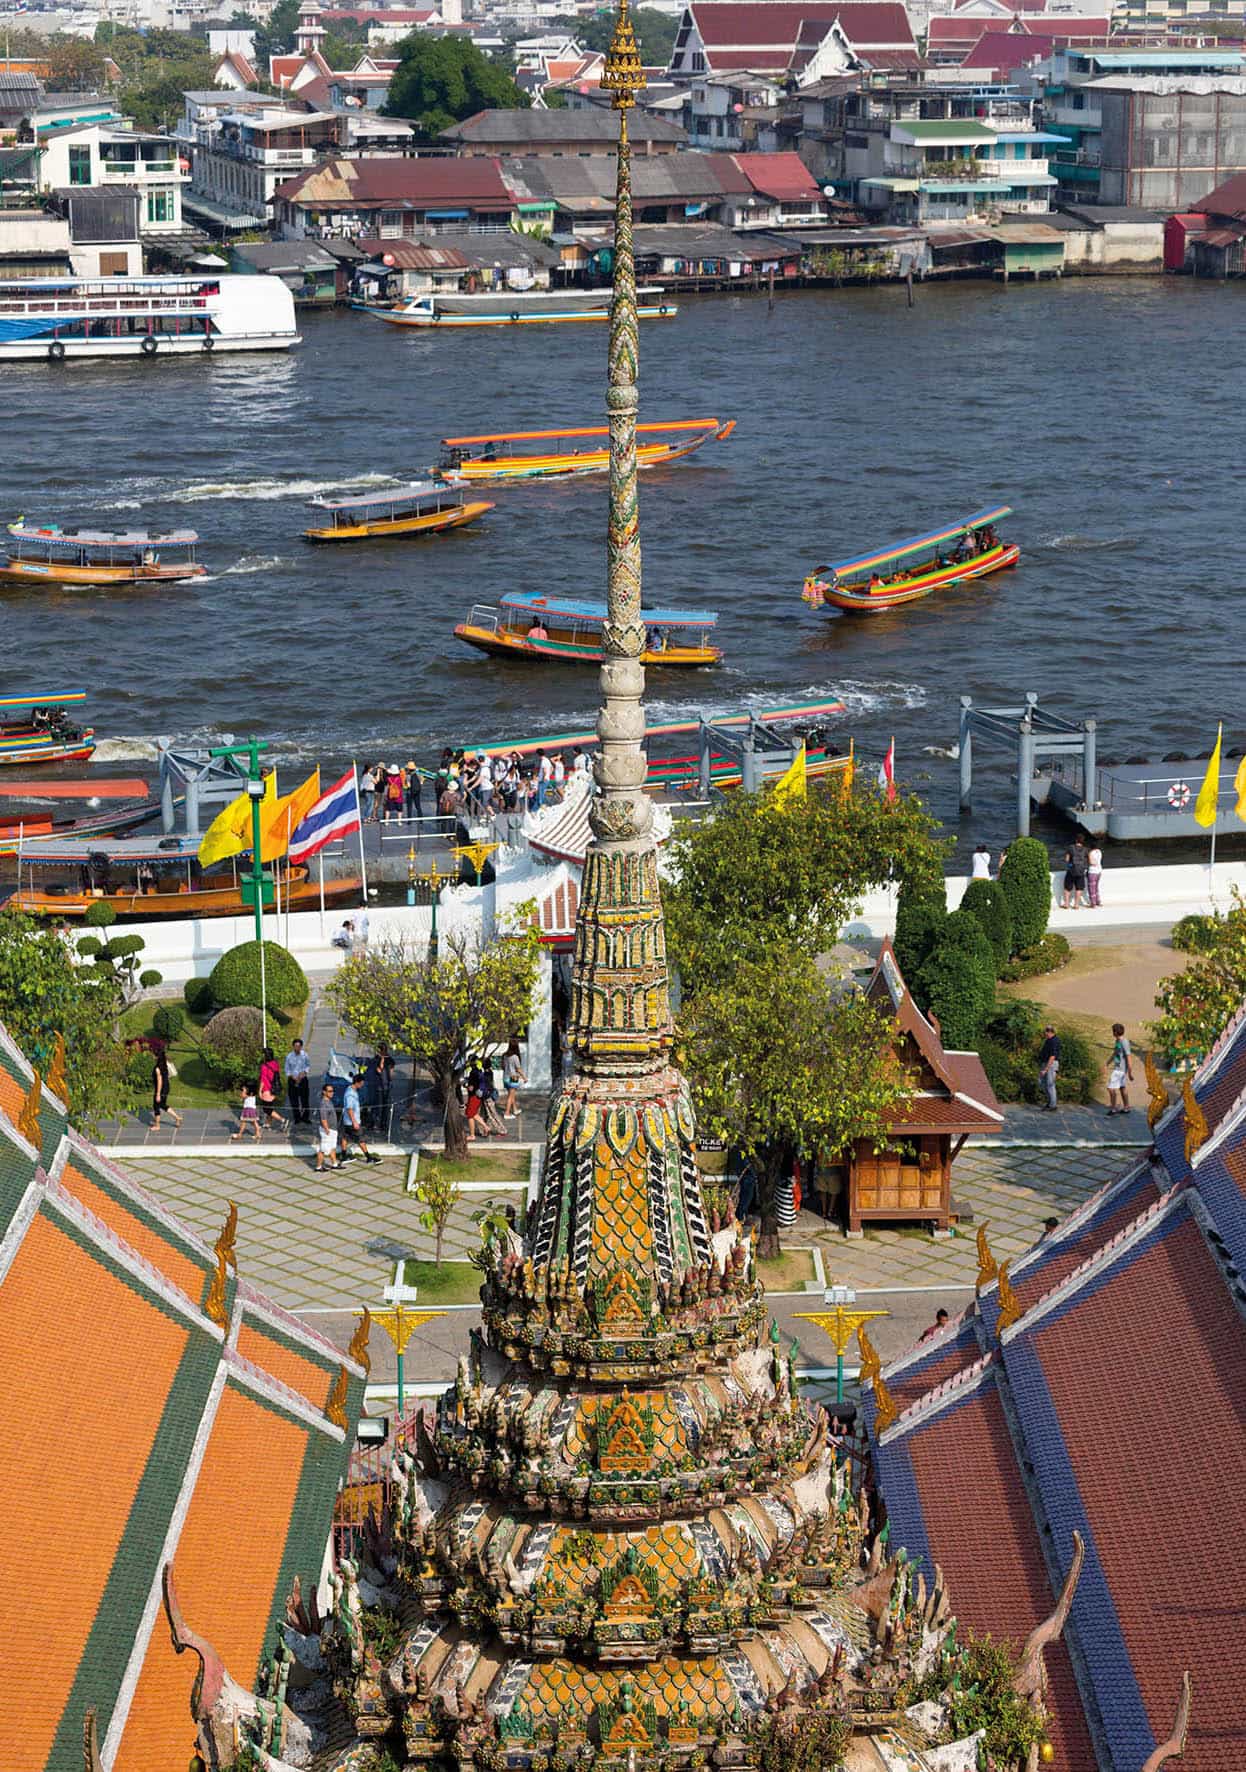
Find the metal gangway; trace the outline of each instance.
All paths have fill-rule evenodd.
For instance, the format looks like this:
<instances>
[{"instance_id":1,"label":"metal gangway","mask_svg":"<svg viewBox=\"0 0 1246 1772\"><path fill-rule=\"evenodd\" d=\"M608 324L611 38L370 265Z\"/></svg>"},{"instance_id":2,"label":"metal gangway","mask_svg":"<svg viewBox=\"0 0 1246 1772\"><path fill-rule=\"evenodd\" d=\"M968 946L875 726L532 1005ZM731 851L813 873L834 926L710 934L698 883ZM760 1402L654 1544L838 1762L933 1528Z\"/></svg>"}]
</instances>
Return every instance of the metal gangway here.
<instances>
[{"instance_id":1,"label":"metal gangway","mask_svg":"<svg viewBox=\"0 0 1246 1772\"><path fill-rule=\"evenodd\" d=\"M1017 762L1017 836L1030 835L1032 787L1039 758L1080 757L1084 798L1092 803L1097 781L1096 751L1097 723L1092 719L1075 721L1039 707L1037 694L1028 691L1022 707L975 709L970 695L960 697L959 758L959 805L962 812L972 809L973 738L998 742L1015 749Z\"/></svg>"}]
</instances>

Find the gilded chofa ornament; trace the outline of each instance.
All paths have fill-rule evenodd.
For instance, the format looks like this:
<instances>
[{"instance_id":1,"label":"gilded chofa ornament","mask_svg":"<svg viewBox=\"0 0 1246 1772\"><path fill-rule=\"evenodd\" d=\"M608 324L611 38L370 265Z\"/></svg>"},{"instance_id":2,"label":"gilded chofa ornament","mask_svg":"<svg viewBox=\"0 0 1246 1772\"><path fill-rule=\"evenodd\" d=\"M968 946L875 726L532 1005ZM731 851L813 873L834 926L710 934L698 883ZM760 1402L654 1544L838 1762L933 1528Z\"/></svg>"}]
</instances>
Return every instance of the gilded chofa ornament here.
<instances>
[{"instance_id":1,"label":"gilded chofa ornament","mask_svg":"<svg viewBox=\"0 0 1246 1772\"><path fill-rule=\"evenodd\" d=\"M703 1203L689 1090L670 1058L673 1032L652 810L645 791L640 545L636 461L638 342L626 110L643 78L625 4L603 82L621 112L607 402L610 438L608 577L595 783L573 954L567 1037L575 1065L550 1110L541 1186L524 1225L483 1248L482 1318L429 1427L422 1416L393 1452L391 1529L400 1586L394 1614L415 1623L386 1667L353 1654L350 1634L327 1627L324 1651L363 1737L401 1739L407 1765L485 1772L623 1772L632 1757L649 1772L691 1772L712 1763L754 1767L774 1710L817 1707L873 1729L895 1723L905 1680L943 1628L907 1582L892 1595L857 1487L859 1467L838 1458L824 1410L799 1396L790 1349L770 1324L749 1238L734 1219L712 1232Z\"/></svg>"},{"instance_id":2,"label":"gilded chofa ornament","mask_svg":"<svg viewBox=\"0 0 1246 1772\"><path fill-rule=\"evenodd\" d=\"M1153 1129L1168 1108L1168 1095L1163 1079L1156 1064L1152 1053L1147 1051L1144 1061L1145 1073L1149 1096L1147 1115L1148 1128Z\"/></svg>"},{"instance_id":3,"label":"gilded chofa ornament","mask_svg":"<svg viewBox=\"0 0 1246 1772\"><path fill-rule=\"evenodd\" d=\"M39 1070L36 1068L33 1073L32 1083L25 1097L18 1118L17 1129L24 1139L37 1151L41 1149L42 1137L40 1118L40 1108L42 1093L42 1083Z\"/></svg>"},{"instance_id":4,"label":"gilded chofa ornament","mask_svg":"<svg viewBox=\"0 0 1246 1772\"><path fill-rule=\"evenodd\" d=\"M1195 1096L1191 1076L1187 1073L1183 1083L1182 1096L1185 1112L1185 1128L1184 1155L1186 1163L1192 1163L1196 1154L1208 1138L1209 1132L1207 1119Z\"/></svg>"}]
</instances>

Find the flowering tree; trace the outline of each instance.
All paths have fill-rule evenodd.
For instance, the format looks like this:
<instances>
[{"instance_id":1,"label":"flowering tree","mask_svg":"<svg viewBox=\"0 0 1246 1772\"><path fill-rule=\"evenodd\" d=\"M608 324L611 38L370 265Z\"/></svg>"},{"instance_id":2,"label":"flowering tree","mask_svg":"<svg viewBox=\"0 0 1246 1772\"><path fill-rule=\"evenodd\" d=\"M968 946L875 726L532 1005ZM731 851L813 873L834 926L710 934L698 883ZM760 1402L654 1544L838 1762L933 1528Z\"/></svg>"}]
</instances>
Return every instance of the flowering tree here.
<instances>
[{"instance_id":1,"label":"flowering tree","mask_svg":"<svg viewBox=\"0 0 1246 1772\"><path fill-rule=\"evenodd\" d=\"M423 943L381 942L372 950L350 956L339 969L327 989L328 1000L363 1040L406 1053L430 1072L443 1108L445 1155L458 1160L467 1157L467 1125L456 1087L456 1072L472 1049L499 1044L528 1022L536 977L539 936L522 911L521 920L509 934L479 950L461 934L443 938L439 955L430 958Z\"/></svg>"},{"instance_id":2,"label":"flowering tree","mask_svg":"<svg viewBox=\"0 0 1246 1772\"><path fill-rule=\"evenodd\" d=\"M1172 1064L1202 1059L1246 997L1246 901L1234 887L1232 908L1225 914L1208 920L1203 937L1205 948L1183 971L1160 980L1155 1003L1161 1014L1151 1025L1157 1042Z\"/></svg>"}]
</instances>

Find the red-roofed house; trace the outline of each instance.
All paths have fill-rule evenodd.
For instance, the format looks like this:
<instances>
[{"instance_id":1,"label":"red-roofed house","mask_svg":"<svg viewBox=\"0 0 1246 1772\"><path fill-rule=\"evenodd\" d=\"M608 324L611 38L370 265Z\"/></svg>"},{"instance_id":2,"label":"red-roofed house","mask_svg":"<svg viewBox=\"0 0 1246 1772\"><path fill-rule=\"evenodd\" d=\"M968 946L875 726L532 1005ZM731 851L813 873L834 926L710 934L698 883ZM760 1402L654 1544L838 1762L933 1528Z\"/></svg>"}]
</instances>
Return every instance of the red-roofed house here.
<instances>
[{"instance_id":1,"label":"red-roofed house","mask_svg":"<svg viewBox=\"0 0 1246 1772\"><path fill-rule=\"evenodd\" d=\"M277 189L273 201L276 230L287 238L369 234L385 238L453 232L505 230L517 205L503 180L496 158L415 158L375 156L358 159L330 159Z\"/></svg>"},{"instance_id":2,"label":"red-roofed house","mask_svg":"<svg viewBox=\"0 0 1246 1772\"><path fill-rule=\"evenodd\" d=\"M724 207L724 219L728 226L735 228L788 226L822 222L826 220L827 206L825 195L797 152L788 150L771 153L739 153L713 156L714 161L728 160L744 177L749 189L743 199L729 192Z\"/></svg>"},{"instance_id":3,"label":"red-roofed house","mask_svg":"<svg viewBox=\"0 0 1246 1772\"><path fill-rule=\"evenodd\" d=\"M220 56L213 73L213 86L241 91L255 88L259 83L259 77L251 62L241 50L230 49Z\"/></svg>"},{"instance_id":4,"label":"red-roofed house","mask_svg":"<svg viewBox=\"0 0 1246 1772\"><path fill-rule=\"evenodd\" d=\"M1028 9L1010 6L999 13L988 14L968 7L930 18L928 28L927 55L931 62L948 65L963 63L986 31L1006 31L1050 38L1057 45L1106 43L1111 33L1111 21L1108 15L1079 15Z\"/></svg>"},{"instance_id":5,"label":"red-roofed house","mask_svg":"<svg viewBox=\"0 0 1246 1772\"><path fill-rule=\"evenodd\" d=\"M1026 65L1051 53L1056 39L1031 30L1028 25L1024 31L991 28L984 30L972 49L967 52L961 66L993 81L1009 81Z\"/></svg>"},{"instance_id":6,"label":"red-roofed house","mask_svg":"<svg viewBox=\"0 0 1246 1772\"><path fill-rule=\"evenodd\" d=\"M1195 274L1221 277L1242 275L1246 268L1246 172L1235 174L1191 207L1193 217L1205 218L1202 232L1195 235L1191 243L1191 258Z\"/></svg>"},{"instance_id":7,"label":"red-roofed house","mask_svg":"<svg viewBox=\"0 0 1246 1772\"><path fill-rule=\"evenodd\" d=\"M1236 1519L1246 1475L1246 1119L1246 1014L1240 1012L1190 1081L1202 1118L1193 1126L1179 1100L1154 1125L1155 1148L995 1279L988 1247L976 1301L961 1320L891 1364L864 1398L878 1486L888 1513L891 1546L903 1545L928 1575L939 1565L961 1626L1019 1645L1050 1612L1085 1548L1062 1645L1047 1654L1049 1734L1059 1764L1101 1772L1140 1772L1171 1732L1186 1674L1193 1694L1178 1761L1184 1772L1237 1772L1246 1761L1246 1612L1240 1597L1246 1565L1224 1521ZM1155 1427L1180 1409L1180 1456L1159 1455Z\"/></svg>"},{"instance_id":8,"label":"red-roofed house","mask_svg":"<svg viewBox=\"0 0 1246 1772\"><path fill-rule=\"evenodd\" d=\"M702 74L728 74L743 71L784 75L804 83L859 66L918 67L919 57L905 8L895 0L691 0L682 15L670 64L671 77L690 83Z\"/></svg>"}]
</instances>

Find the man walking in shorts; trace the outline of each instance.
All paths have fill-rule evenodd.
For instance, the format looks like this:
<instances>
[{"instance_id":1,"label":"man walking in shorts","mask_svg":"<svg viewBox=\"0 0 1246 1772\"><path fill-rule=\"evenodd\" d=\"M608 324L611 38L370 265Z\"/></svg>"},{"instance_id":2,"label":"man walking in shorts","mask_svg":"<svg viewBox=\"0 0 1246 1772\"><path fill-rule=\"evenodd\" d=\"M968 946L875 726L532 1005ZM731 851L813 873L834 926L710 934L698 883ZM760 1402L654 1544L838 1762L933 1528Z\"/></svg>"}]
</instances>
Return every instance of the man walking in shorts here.
<instances>
[{"instance_id":1,"label":"man walking in shorts","mask_svg":"<svg viewBox=\"0 0 1246 1772\"><path fill-rule=\"evenodd\" d=\"M379 1155L370 1152L363 1135L359 1086L365 1079L364 1072L357 1072L348 1085L344 1095L339 1153L341 1162L347 1160L349 1143L355 1143L369 1163L379 1163L381 1159Z\"/></svg>"},{"instance_id":2,"label":"man walking in shorts","mask_svg":"<svg viewBox=\"0 0 1246 1772\"><path fill-rule=\"evenodd\" d=\"M317 1107L317 1145L316 1172L339 1168L337 1156L338 1138L337 1112L335 1107L332 1083L325 1083Z\"/></svg>"}]
</instances>

